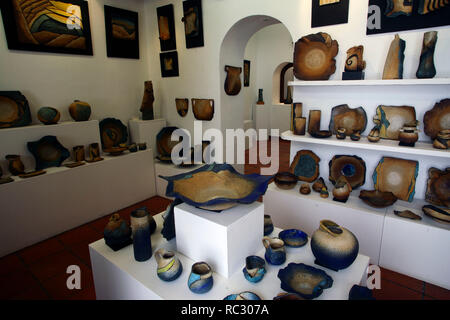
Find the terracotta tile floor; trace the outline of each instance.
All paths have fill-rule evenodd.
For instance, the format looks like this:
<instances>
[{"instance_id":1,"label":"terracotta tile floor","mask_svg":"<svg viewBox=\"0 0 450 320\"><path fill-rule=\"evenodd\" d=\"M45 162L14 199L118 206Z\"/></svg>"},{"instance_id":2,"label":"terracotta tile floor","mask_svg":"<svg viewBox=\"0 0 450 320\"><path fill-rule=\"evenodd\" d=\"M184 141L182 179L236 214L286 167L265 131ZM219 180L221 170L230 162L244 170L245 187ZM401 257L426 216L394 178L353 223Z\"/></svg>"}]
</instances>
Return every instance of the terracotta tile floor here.
<instances>
[{"instance_id":1,"label":"terracotta tile floor","mask_svg":"<svg viewBox=\"0 0 450 320\"><path fill-rule=\"evenodd\" d=\"M60 300L92 300L96 298L91 269L88 248L88 244L103 237L103 229L109 219L109 215L4 257L0 259L0 300L47 300L51 299ZM450 291L416 279L391 271L381 268L381 290L374 290L375 298L381 300L427 300L431 299L450 300ZM145 205L153 215L165 210L170 200L157 196L119 211L120 215L129 221L130 212ZM68 290L66 286L68 275L66 271L67 265L77 265L81 268L82 279L81 290ZM289 142L280 141L280 171L286 171L289 166ZM246 165L245 173L259 173L261 164Z\"/></svg>"}]
</instances>

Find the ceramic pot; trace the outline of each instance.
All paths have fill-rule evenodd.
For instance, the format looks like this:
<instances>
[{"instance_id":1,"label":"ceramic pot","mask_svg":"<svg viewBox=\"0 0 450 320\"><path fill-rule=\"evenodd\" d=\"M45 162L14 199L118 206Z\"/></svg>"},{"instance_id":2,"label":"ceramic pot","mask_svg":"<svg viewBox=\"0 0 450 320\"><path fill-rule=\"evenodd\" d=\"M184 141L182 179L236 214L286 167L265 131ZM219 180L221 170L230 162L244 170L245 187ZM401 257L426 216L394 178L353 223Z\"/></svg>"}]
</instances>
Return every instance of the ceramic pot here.
<instances>
[{"instance_id":1,"label":"ceramic pot","mask_svg":"<svg viewBox=\"0 0 450 320\"><path fill-rule=\"evenodd\" d=\"M139 143L138 146L138 148L140 151L148 149L147 148L147 147L146 143Z\"/></svg>"},{"instance_id":2,"label":"ceramic pot","mask_svg":"<svg viewBox=\"0 0 450 320\"><path fill-rule=\"evenodd\" d=\"M158 266L157 271L157 275L161 280L169 282L174 280L178 278L181 274L183 269L180 260L176 256L174 252L165 250L164 248L159 248L155 253L155 257Z\"/></svg>"},{"instance_id":3,"label":"ceramic pot","mask_svg":"<svg viewBox=\"0 0 450 320\"><path fill-rule=\"evenodd\" d=\"M39 120L44 124L47 125L56 124L60 119L61 114L60 113L57 109L50 107L44 107L40 108L37 115Z\"/></svg>"},{"instance_id":4,"label":"ceramic pot","mask_svg":"<svg viewBox=\"0 0 450 320\"><path fill-rule=\"evenodd\" d=\"M263 89L259 89L258 94L258 102L257 100L256 104L261 105L265 104L264 103L263 96Z\"/></svg>"},{"instance_id":5,"label":"ceramic pot","mask_svg":"<svg viewBox=\"0 0 450 320\"><path fill-rule=\"evenodd\" d=\"M73 147L74 159L75 162L80 162L85 160L85 153L84 146L82 145L77 146Z\"/></svg>"},{"instance_id":6,"label":"ceramic pot","mask_svg":"<svg viewBox=\"0 0 450 320\"><path fill-rule=\"evenodd\" d=\"M346 137L346 129L344 128L338 128L336 134L336 138L339 139L345 139Z\"/></svg>"},{"instance_id":7,"label":"ceramic pot","mask_svg":"<svg viewBox=\"0 0 450 320\"><path fill-rule=\"evenodd\" d=\"M310 194L311 193L311 189L309 185L310 184L305 183L303 184L302 184L299 190L300 193L306 195Z\"/></svg>"},{"instance_id":8,"label":"ceramic pot","mask_svg":"<svg viewBox=\"0 0 450 320\"><path fill-rule=\"evenodd\" d=\"M274 229L273 223L270 215L264 215L264 236L266 236L270 234Z\"/></svg>"},{"instance_id":9,"label":"ceramic pot","mask_svg":"<svg viewBox=\"0 0 450 320\"><path fill-rule=\"evenodd\" d=\"M275 175L274 180L274 181L278 188L286 190L292 189L297 185L298 177L293 174L289 172L280 172Z\"/></svg>"},{"instance_id":10,"label":"ceramic pot","mask_svg":"<svg viewBox=\"0 0 450 320\"><path fill-rule=\"evenodd\" d=\"M433 147L439 149L446 149L450 148L450 129L440 130L436 138L433 143Z\"/></svg>"},{"instance_id":11,"label":"ceramic pot","mask_svg":"<svg viewBox=\"0 0 450 320\"><path fill-rule=\"evenodd\" d=\"M137 144L133 143L131 143L128 148L129 151L133 153L138 151L138 149Z\"/></svg>"},{"instance_id":12,"label":"ceramic pot","mask_svg":"<svg viewBox=\"0 0 450 320\"><path fill-rule=\"evenodd\" d=\"M89 154L90 160L89 158L88 162L94 162L99 161L104 159L100 157L100 148L98 143L93 143L89 145Z\"/></svg>"},{"instance_id":13,"label":"ceramic pot","mask_svg":"<svg viewBox=\"0 0 450 320\"><path fill-rule=\"evenodd\" d=\"M418 141L418 131L415 126L405 126L400 130L398 135L399 145L404 146L409 146L413 147L414 146L416 141Z\"/></svg>"},{"instance_id":14,"label":"ceramic pot","mask_svg":"<svg viewBox=\"0 0 450 320\"><path fill-rule=\"evenodd\" d=\"M72 118L76 121L88 121L91 114L91 107L87 102L83 102L78 100L75 100L69 107L69 112Z\"/></svg>"},{"instance_id":15,"label":"ceramic pot","mask_svg":"<svg viewBox=\"0 0 450 320\"><path fill-rule=\"evenodd\" d=\"M367 138L368 138L369 142L378 142L380 139L380 128L377 126L372 129Z\"/></svg>"},{"instance_id":16,"label":"ceramic pot","mask_svg":"<svg viewBox=\"0 0 450 320\"><path fill-rule=\"evenodd\" d=\"M351 140L355 141L359 141L361 137L360 132L358 131L350 135Z\"/></svg>"},{"instance_id":17,"label":"ceramic pot","mask_svg":"<svg viewBox=\"0 0 450 320\"><path fill-rule=\"evenodd\" d=\"M346 202L352 190L351 186L345 177L346 176L340 176L337 180L334 187L333 191L334 201L342 202Z\"/></svg>"},{"instance_id":18,"label":"ceramic pot","mask_svg":"<svg viewBox=\"0 0 450 320\"><path fill-rule=\"evenodd\" d=\"M205 262L198 262L192 265L191 272L188 279L188 286L191 291L195 293L200 294L208 292L212 288L213 284L213 276L211 267Z\"/></svg>"},{"instance_id":19,"label":"ceramic pot","mask_svg":"<svg viewBox=\"0 0 450 320\"><path fill-rule=\"evenodd\" d=\"M5 158L9 162L8 167L9 170L12 175L16 176L25 172L25 168L24 165L21 160L20 155L6 155Z\"/></svg>"},{"instance_id":20,"label":"ceramic pot","mask_svg":"<svg viewBox=\"0 0 450 320\"><path fill-rule=\"evenodd\" d=\"M306 118L304 117L294 118L294 134L297 135L305 135L306 129Z\"/></svg>"},{"instance_id":21,"label":"ceramic pot","mask_svg":"<svg viewBox=\"0 0 450 320\"><path fill-rule=\"evenodd\" d=\"M265 258L268 263L274 265L279 265L283 264L286 260L286 253L284 241L278 238L272 238L265 236L262 240L263 244L266 249L265 254Z\"/></svg>"},{"instance_id":22,"label":"ceramic pot","mask_svg":"<svg viewBox=\"0 0 450 320\"><path fill-rule=\"evenodd\" d=\"M255 256L248 256L246 259L246 264L244 268L243 269L244 276L249 282L256 283L262 280L266 272L265 265L265 261L261 257Z\"/></svg>"},{"instance_id":23,"label":"ceramic pot","mask_svg":"<svg viewBox=\"0 0 450 320\"><path fill-rule=\"evenodd\" d=\"M314 233L311 239L311 249L316 259L315 263L322 266L336 271L342 269L344 269L351 265L358 255L359 248L359 244L357 239L352 232L344 228L329 220L322 220L320 223L320 227Z\"/></svg>"},{"instance_id":24,"label":"ceramic pot","mask_svg":"<svg viewBox=\"0 0 450 320\"><path fill-rule=\"evenodd\" d=\"M324 198L328 198L329 196L329 192L327 188L325 187L323 187L320 191L320 197Z\"/></svg>"},{"instance_id":25,"label":"ceramic pot","mask_svg":"<svg viewBox=\"0 0 450 320\"><path fill-rule=\"evenodd\" d=\"M131 213L131 225L133 237L133 247L135 260L140 262L145 261L151 258L152 254L151 237L149 218L149 213L145 210L141 209L137 209Z\"/></svg>"},{"instance_id":26,"label":"ceramic pot","mask_svg":"<svg viewBox=\"0 0 450 320\"><path fill-rule=\"evenodd\" d=\"M317 180L316 180L312 186L312 189L316 192L320 193L322 189L322 188L326 187L325 183L322 177L321 177Z\"/></svg>"},{"instance_id":27,"label":"ceramic pot","mask_svg":"<svg viewBox=\"0 0 450 320\"><path fill-rule=\"evenodd\" d=\"M105 242L109 247L115 251L117 251L128 245L132 243L131 236L132 232L130 227L126 221L120 217L118 213L112 215L109 221L104 230L104 236Z\"/></svg>"}]
</instances>

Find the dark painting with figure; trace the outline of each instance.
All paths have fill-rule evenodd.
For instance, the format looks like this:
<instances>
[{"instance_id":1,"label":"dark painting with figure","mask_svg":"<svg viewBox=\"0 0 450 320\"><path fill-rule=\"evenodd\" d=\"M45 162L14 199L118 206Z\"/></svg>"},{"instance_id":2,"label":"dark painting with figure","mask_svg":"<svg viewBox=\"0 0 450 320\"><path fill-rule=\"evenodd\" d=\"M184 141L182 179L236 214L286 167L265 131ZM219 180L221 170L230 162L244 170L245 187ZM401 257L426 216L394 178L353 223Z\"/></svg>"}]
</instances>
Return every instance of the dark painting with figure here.
<instances>
[{"instance_id":1,"label":"dark painting with figure","mask_svg":"<svg viewBox=\"0 0 450 320\"><path fill-rule=\"evenodd\" d=\"M105 26L106 30L107 52L108 57L139 59L139 42L138 13L105 5Z\"/></svg>"},{"instance_id":2,"label":"dark painting with figure","mask_svg":"<svg viewBox=\"0 0 450 320\"><path fill-rule=\"evenodd\" d=\"M61 0L57 1L41 0L2 0L0 3L7 41L9 50L23 50L76 54L93 55L89 19L88 4L86 1L74 0Z\"/></svg>"},{"instance_id":3,"label":"dark painting with figure","mask_svg":"<svg viewBox=\"0 0 450 320\"><path fill-rule=\"evenodd\" d=\"M160 59L161 73L162 77L175 77L179 76L178 63L178 56L176 51L171 51L173 52L160 53Z\"/></svg>"},{"instance_id":4,"label":"dark painting with figure","mask_svg":"<svg viewBox=\"0 0 450 320\"><path fill-rule=\"evenodd\" d=\"M204 46L203 28L202 15L202 11L201 0L188 0L183 2L183 7L184 15L182 19L184 23L185 28L186 48L191 48L200 47Z\"/></svg>"}]
</instances>

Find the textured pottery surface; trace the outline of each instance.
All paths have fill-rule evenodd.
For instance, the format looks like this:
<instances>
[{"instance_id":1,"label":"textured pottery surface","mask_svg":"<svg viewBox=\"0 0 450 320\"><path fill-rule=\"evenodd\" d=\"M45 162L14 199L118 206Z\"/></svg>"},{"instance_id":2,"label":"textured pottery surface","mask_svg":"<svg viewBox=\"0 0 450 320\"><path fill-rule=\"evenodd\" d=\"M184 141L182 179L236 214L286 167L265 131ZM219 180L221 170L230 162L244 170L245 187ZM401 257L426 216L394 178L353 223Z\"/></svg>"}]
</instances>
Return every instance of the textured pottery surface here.
<instances>
[{"instance_id":1,"label":"textured pottery surface","mask_svg":"<svg viewBox=\"0 0 450 320\"><path fill-rule=\"evenodd\" d=\"M372 290L371 290L366 287L357 285L353 285L350 291L349 292L349 300L375 300L375 299L372 294Z\"/></svg>"},{"instance_id":2,"label":"textured pottery surface","mask_svg":"<svg viewBox=\"0 0 450 320\"><path fill-rule=\"evenodd\" d=\"M265 254L265 258L268 263L272 265L279 265L283 264L286 260L286 251L284 241L278 238L271 238L267 236L265 236L262 240L263 244L266 249Z\"/></svg>"},{"instance_id":3,"label":"textured pottery surface","mask_svg":"<svg viewBox=\"0 0 450 320\"><path fill-rule=\"evenodd\" d=\"M435 221L446 224L450 224L450 209L446 209L437 207L432 205L424 205L422 209L425 214L430 217L434 219Z\"/></svg>"},{"instance_id":4,"label":"textured pottery surface","mask_svg":"<svg viewBox=\"0 0 450 320\"><path fill-rule=\"evenodd\" d=\"M441 130L450 129L450 99L444 99L439 102L435 104L433 108L425 113L423 120L424 124L424 130L425 134L429 136L431 139L435 139L438 135Z\"/></svg>"},{"instance_id":5,"label":"textured pottery surface","mask_svg":"<svg viewBox=\"0 0 450 320\"><path fill-rule=\"evenodd\" d=\"M345 129L345 135L349 136L354 133L358 132L362 132L366 129L367 123L367 116L365 110L361 107L353 109L349 108L347 104L333 107L330 119L329 129L332 134L336 134L339 128Z\"/></svg>"},{"instance_id":6,"label":"textured pottery surface","mask_svg":"<svg viewBox=\"0 0 450 320\"><path fill-rule=\"evenodd\" d=\"M119 144L126 143L128 139L128 134L127 127L123 124L121 120L113 118L106 118L101 120L99 124L100 130L100 136L103 149L104 148L118 147Z\"/></svg>"},{"instance_id":7,"label":"textured pottery surface","mask_svg":"<svg viewBox=\"0 0 450 320\"><path fill-rule=\"evenodd\" d=\"M384 208L389 206L393 204L397 201L397 197L391 192L383 192L376 190L361 190L359 197L361 199L367 204L372 207L379 208Z\"/></svg>"},{"instance_id":8,"label":"textured pottery surface","mask_svg":"<svg viewBox=\"0 0 450 320\"><path fill-rule=\"evenodd\" d=\"M191 291L197 294L202 294L208 292L212 287L214 282L213 280L213 276L211 267L205 262L198 262L193 265L188 280L188 286Z\"/></svg>"},{"instance_id":9,"label":"textured pottery surface","mask_svg":"<svg viewBox=\"0 0 450 320\"><path fill-rule=\"evenodd\" d=\"M426 188L425 200L430 203L434 205L439 206L450 207L450 167L448 167L444 170L440 170L436 168L430 168L428 171L427 190Z\"/></svg>"},{"instance_id":10,"label":"textured pottery surface","mask_svg":"<svg viewBox=\"0 0 450 320\"><path fill-rule=\"evenodd\" d=\"M280 232L278 236L281 240L283 240L286 246L293 247L301 247L305 245L308 241L308 235L304 232L298 229L288 229Z\"/></svg>"},{"instance_id":11,"label":"textured pottery surface","mask_svg":"<svg viewBox=\"0 0 450 320\"><path fill-rule=\"evenodd\" d=\"M0 128L22 127L31 124L31 115L29 105L26 97L22 95L20 91L0 91Z\"/></svg>"},{"instance_id":12,"label":"textured pottery surface","mask_svg":"<svg viewBox=\"0 0 450 320\"><path fill-rule=\"evenodd\" d=\"M338 42L332 39L330 35L326 33L320 32L321 33L311 34L300 38L295 44L293 65L294 67L294 74L297 79L304 80L328 80L331 75L336 71L336 60L334 59L337 54L339 49Z\"/></svg>"},{"instance_id":13,"label":"textured pottery surface","mask_svg":"<svg viewBox=\"0 0 450 320\"><path fill-rule=\"evenodd\" d=\"M391 43L386 60L384 67L383 75L382 79L403 79L403 64L405 56L404 53L406 46L406 42L400 38L398 34L396 34L394 39Z\"/></svg>"},{"instance_id":14,"label":"textured pottery surface","mask_svg":"<svg viewBox=\"0 0 450 320\"><path fill-rule=\"evenodd\" d=\"M21 155L6 155L5 158L8 162L8 169L12 175L16 176L17 175L22 174L25 172L25 168L20 156Z\"/></svg>"},{"instance_id":15,"label":"textured pottery surface","mask_svg":"<svg viewBox=\"0 0 450 320\"><path fill-rule=\"evenodd\" d=\"M225 71L227 75L225 80L224 89L227 95L229 95L233 96L239 94L239 93L241 89L241 79L240 75L242 71L242 67L225 66Z\"/></svg>"},{"instance_id":16,"label":"textured pottery surface","mask_svg":"<svg viewBox=\"0 0 450 320\"><path fill-rule=\"evenodd\" d=\"M309 185L310 184L304 183L300 186L299 192L304 195L307 195L311 193L311 189Z\"/></svg>"},{"instance_id":17,"label":"textured pottery surface","mask_svg":"<svg viewBox=\"0 0 450 320\"><path fill-rule=\"evenodd\" d=\"M331 288L333 284L333 279L324 271L302 263L289 263L287 267L279 270L278 277L281 282L281 288L288 292L295 293L306 299L313 299L319 297L325 289Z\"/></svg>"},{"instance_id":18,"label":"textured pottery surface","mask_svg":"<svg viewBox=\"0 0 450 320\"><path fill-rule=\"evenodd\" d=\"M352 190L352 188L346 177L342 175L337 180L334 186L333 193L334 198L333 199L334 201L345 202L347 201L350 194Z\"/></svg>"},{"instance_id":19,"label":"textured pottery surface","mask_svg":"<svg viewBox=\"0 0 450 320\"><path fill-rule=\"evenodd\" d=\"M334 185L338 178L343 175L347 180L352 188L355 189L365 184L366 166L364 160L357 156L343 155L335 155L329 163L329 179Z\"/></svg>"},{"instance_id":20,"label":"textured pottery surface","mask_svg":"<svg viewBox=\"0 0 450 320\"><path fill-rule=\"evenodd\" d=\"M319 166L320 158L313 152L309 150L301 150L297 152L297 153L293 161L290 166L289 171L290 172L297 176L298 180L308 182L312 182L316 180L319 175Z\"/></svg>"},{"instance_id":21,"label":"textured pottery surface","mask_svg":"<svg viewBox=\"0 0 450 320\"><path fill-rule=\"evenodd\" d=\"M161 280L169 282L174 280L178 278L181 274L183 269L182 265L179 259L176 257L175 252L165 250L164 248L159 248L155 253L155 258L157 262L157 275Z\"/></svg>"},{"instance_id":22,"label":"textured pottery surface","mask_svg":"<svg viewBox=\"0 0 450 320\"><path fill-rule=\"evenodd\" d=\"M195 170L185 173L169 177L159 176L168 181L166 192L166 196L179 198L183 201L191 205L208 210L224 210L232 207L240 203L248 204L252 203L265 193L272 176L262 176L258 174L244 175L237 172L230 164L213 164L203 166Z\"/></svg>"},{"instance_id":23,"label":"textured pottery surface","mask_svg":"<svg viewBox=\"0 0 450 320\"><path fill-rule=\"evenodd\" d=\"M242 271L243 271L244 276L249 282L256 283L262 280L266 272L265 265L265 261L263 258L256 256L250 256L246 257L246 264Z\"/></svg>"},{"instance_id":24,"label":"textured pottery surface","mask_svg":"<svg viewBox=\"0 0 450 320\"><path fill-rule=\"evenodd\" d=\"M261 298L259 296L252 292L246 291L247 292L242 292L238 294L231 294L224 298L224 300L261 300Z\"/></svg>"},{"instance_id":25,"label":"textured pottery surface","mask_svg":"<svg viewBox=\"0 0 450 320\"><path fill-rule=\"evenodd\" d=\"M274 227L273 223L271 219L271 216L266 214L265 216L264 214L264 236L266 236L272 233L274 229Z\"/></svg>"},{"instance_id":26,"label":"textured pottery surface","mask_svg":"<svg viewBox=\"0 0 450 320\"><path fill-rule=\"evenodd\" d=\"M180 98L176 98L175 100L176 104L176 108L178 113L181 117L185 117L188 112L189 108L189 101L187 98L181 99Z\"/></svg>"},{"instance_id":27,"label":"textured pottery surface","mask_svg":"<svg viewBox=\"0 0 450 320\"><path fill-rule=\"evenodd\" d=\"M414 220L422 220L422 218L418 215L409 210L405 210L401 211L394 210L394 214L400 217L409 219Z\"/></svg>"},{"instance_id":28,"label":"textured pottery surface","mask_svg":"<svg viewBox=\"0 0 450 320\"><path fill-rule=\"evenodd\" d=\"M418 78L433 78L436 74L436 69L434 63L434 54L437 41L437 31L432 31L424 33L424 34L419 66L415 76Z\"/></svg>"},{"instance_id":29,"label":"textured pottery surface","mask_svg":"<svg viewBox=\"0 0 450 320\"><path fill-rule=\"evenodd\" d=\"M295 187L298 181L297 176L289 172L280 172L275 175L274 180L274 181L278 188L282 189L287 190L291 189Z\"/></svg>"},{"instance_id":30,"label":"textured pottery surface","mask_svg":"<svg viewBox=\"0 0 450 320\"><path fill-rule=\"evenodd\" d=\"M133 239L133 245L134 257L136 261L141 262L146 261L151 258L152 254L151 233L150 228L150 224L149 215L147 211L148 210L138 209L133 211L132 212L130 217Z\"/></svg>"},{"instance_id":31,"label":"textured pottery surface","mask_svg":"<svg viewBox=\"0 0 450 320\"><path fill-rule=\"evenodd\" d=\"M213 119L214 113L214 100L212 99L191 99L192 103L192 107L194 115L197 120L209 121Z\"/></svg>"},{"instance_id":32,"label":"textured pottery surface","mask_svg":"<svg viewBox=\"0 0 450 320\"><path fill-rule=\"evenodd\" d=\"M345 269L351 265L357 257L359 249L359 242L352 232L344 228L329 220L321 220L319 229L316 230L312 236L311 241L311 248L316 260L316 264L335 270Z\"/></svg>"},{"instance_id":33,"label":"textured pottery surface","mask_svg":"<svg viewBox=\"0 0 450 320\"><path fill-rule=\"evenodd\" d=\"M69 112L72 118L76 121L88 121L91 114L91 106L86 102L75 100L69 107Z\"/></svg>"},{"instance_id":34,"label":"textured pottery surface","mask_svg":"<svg viewBox=\"0 0 450 320\"><path fill-rule=\"evenodd\" d=\"M369 141L370 142L377 142L381 139L380 134L380 128L379 126L375 126L370 132L367 138Z\"/></svg>"},{"instance_id":35,"label":"textured pottery surface","mask_svg":"<svg viewBox=\"0 0 450 320\"><path fill-rule=\"evenodd\" d=\"M70 153L68 149L61 145L55 136L45 136L37 141L27 143L28 150L32 153L35 159L36 165L36 170L40 170L51 167L60 167L63 161L70 157Z\"/></svg>"},{"instance_id":36,"label":"textured pottery surface","mask_svg":"<svg viewBox=\"0 0 450 320\"><path fill-rule=\"evenodd\" d=\"M401 128L402 129L406 124L417 123L415 108L411 106L389 106L379 105L376 110L376 115L373 120L380 130L380 137L386 139L398 140L398 136Z\"/></svg>"},{"instance_id":37,"label":"textured pottery surface","mask_svg":"<svg viewBox=\"0 0 450 320\"><path fill-rule=\"evenodd\" d=\"M131 235L132 233L131 228L125 220L121 218L119 214L113 214L110 219L104 230L104 236L105 242L109 247L115 251L119 250L124 247L132 243Z\"/></svg>"},{"instance_id":38,"label":"textured pottery surface","mask_svg":"<svg viewBox=\"0 0 450 320\"><path fill-rule=\"evenodd\" d=\"M60 113L57 109L50 107L44 107L40 108L37 115L39 120L44 124L47 125L56 124L60 119L61 114Z\"/></svg>"},{"instance_id":39,"label":"textured pottery surface","mask_svg":"<svg viewBox=\"0 0 450 320\"><path fill-rule=\"evenodd\" d=\"M373 173L373 182L376 190L384 192L391 192L399 199L406 201L412 202L415 192L415 186L419 168L419 164L418 161L387 157L383 157L380 161Z\"/></svg>"},{"instance_id":40,"label":"textured pottery surface","mask_svg":"<svg viewBox=\"0 0 450 320\"><path fill-rule=\"evenodd\" d=\"M155 99L154 96L152 81L145 81L144 84L144 92L140 110L142 113L142 119L145 120L153 120L154 118L153 105Z\"/></svg>"}]
</instances>

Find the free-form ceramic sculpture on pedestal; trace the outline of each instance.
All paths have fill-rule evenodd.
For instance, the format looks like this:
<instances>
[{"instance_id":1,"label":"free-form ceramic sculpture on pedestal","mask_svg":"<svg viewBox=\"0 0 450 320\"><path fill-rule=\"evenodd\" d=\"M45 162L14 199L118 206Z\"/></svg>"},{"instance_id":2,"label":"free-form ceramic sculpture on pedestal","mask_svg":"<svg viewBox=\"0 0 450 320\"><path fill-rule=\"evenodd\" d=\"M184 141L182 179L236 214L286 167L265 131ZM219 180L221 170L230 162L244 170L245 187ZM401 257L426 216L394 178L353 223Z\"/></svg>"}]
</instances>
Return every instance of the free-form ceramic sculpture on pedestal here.
<instances>
[{"instance_id":1,"label":"free-form ceramic sculpture on pedestal","mask_svg":"<svg viewBox=\"0 0 450 320\"><path fill-rule=\"evenodd\" d=\"M112 215L109 221L104 230L104 236L105 242L109 247L115 251L119 250L126 246L130 245L133 241L132 242L131 236L132 232L130 227L126 221L120 217L118 213Z\"/></svg>"},{"instance_id":2,"label":"free-form ceramic sculpture on pedestal","mask_svg":"<svg viewBox=\"0 0 450 320\"><path fill-rule=\"evenodd\" d=\"M364 74L363 70L364 70L366 66L366 62L363 60L364 46L360 45L361 46L357 46L350 48L347 52L347 56L345 64L345 70L342 75L343 80L364 80Z\"/></svg>"},{"instance_id":3,"label":"free-form ceramic sculpture on pedestal","mask_svg":"<svg viewBox=\"0 0 450 320\"><path fill-rule=\"evenodd\" d=\"M436 69L434 63L434 56L435 48L437 41L437 31L432 31L424 33L422 49L420 57L420 61L418 69L416 73L416 78L433 78L436 74Z\"/></svg>"},{"instance_id":4,"label":"free-form ceramic sculpture on pedestal","mask_svg":"<svg viewBox=\"0 0 450 320\"><path fill-rule=\"evenodd\" d=\"M261 105L265 104L264 103L263 94L263 89L259 89L258 94L258 99L256 103L256 104Z\"/></svg>"},{"instance_id":5,"label":"free-form ceramic sculpture on pedestal","mask_svg":"<svg viewBox=\"0 0 450 320\"><path fill-rule=\"evenodd\" d=\"M153 105L155 99L154 97L152 81L145 81L144 84L144 93L142 103L140 109L142 113L142 120L153 120L154 118Z\"/></svg>"},{"instance_id":6,"label":"free-form ceramic sculpture on pedestal","mask_svg":"<svg viewBox=\"0 0 450 320\"><path fill-rule=\"evenodd\" d=\"M69 112L72 118L76 121L88 121L91 114L91 106L86 102L84 102L79 100L75 100L69 107Z\"/></svg>"},{"instance_id":7,"label":"free-form ceramic sculpture on pedestal","mask_svg":"<svg viewBox=\"0 0 450 320\"><path fill-rule=\"evenodd\" d=\"M157 275L161 280L169 282L177 279L181 275L183 268L181 263L174 251L169 251L163 248L159 248L155 253L155 257L158 265L157 271Z\"/></svg>"},{"instance_id":8,"label":"free-form ceramic sculpture on pedestal","mask_svg":"<svg viewBox=\"0 0 450 320\"><path fill-rule=\"evenodd\" d=\"M384 67L383 75L382 79L403 79L403 64L405 56L404 53L406 46L406 42L400 38L398 34L396 34L394 39L391 43L386 60Z\"/></svg>"},{"instance_id":9,"label":"free-form ceramic sculpture on pedestal","mask_svg":"<svg viewBox=\"0 0 450 320\"><path fill-rule=\"evenodd\" d=\"M63 161L70 157L70 153L58 140L55 136L43 136L40 140L27 143L28 150L32 153L35 159L36 165L36 170L39 170L51 167L60 167Z\"/></svg>"}]
</instances>

